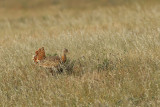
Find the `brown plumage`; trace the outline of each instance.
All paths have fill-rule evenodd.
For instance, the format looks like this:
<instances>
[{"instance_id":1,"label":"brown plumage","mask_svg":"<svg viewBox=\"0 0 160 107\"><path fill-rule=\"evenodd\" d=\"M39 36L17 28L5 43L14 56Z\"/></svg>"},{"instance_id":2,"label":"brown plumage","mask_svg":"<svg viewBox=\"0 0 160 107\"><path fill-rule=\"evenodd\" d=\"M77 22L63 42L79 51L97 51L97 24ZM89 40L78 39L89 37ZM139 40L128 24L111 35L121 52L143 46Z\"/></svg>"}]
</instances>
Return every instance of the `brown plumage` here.
<instances>
[{"instance_id":1,"label":"brown plumage","mask_svg":"<svg viewBox=\"0 0 160 107\"><path fill-rule=\"evenodd\" d=\"M50 69L52 74L53 74L53 68L59 69L59 66L64 63L65 63L67 59L66 55L68 52L68 50L66 49L64 49L61 57L57 56L50 56L46 57L44 47L40 48L34 53L36 54L33 59L35 63L42 67Z\"/></svg>"}]
</instances>

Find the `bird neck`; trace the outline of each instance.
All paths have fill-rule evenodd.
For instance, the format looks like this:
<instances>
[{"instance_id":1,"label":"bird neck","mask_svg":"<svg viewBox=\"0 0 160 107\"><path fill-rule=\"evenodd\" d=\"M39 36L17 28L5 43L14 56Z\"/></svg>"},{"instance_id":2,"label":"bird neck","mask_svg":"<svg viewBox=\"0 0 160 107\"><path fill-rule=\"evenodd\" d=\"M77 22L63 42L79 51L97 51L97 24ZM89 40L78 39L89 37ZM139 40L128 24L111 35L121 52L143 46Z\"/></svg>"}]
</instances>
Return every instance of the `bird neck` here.
<instances>
[{"instance_id":1,"label":"bird neck","mask_svg":"<svg viewBox=\"0 0 160 107\"><path fill-rule=\"evenodd\" d=\"M61 57L62 62L65 63L66 61L66 54L64 52L63 55Z\"/></svg>"}]
</instances>

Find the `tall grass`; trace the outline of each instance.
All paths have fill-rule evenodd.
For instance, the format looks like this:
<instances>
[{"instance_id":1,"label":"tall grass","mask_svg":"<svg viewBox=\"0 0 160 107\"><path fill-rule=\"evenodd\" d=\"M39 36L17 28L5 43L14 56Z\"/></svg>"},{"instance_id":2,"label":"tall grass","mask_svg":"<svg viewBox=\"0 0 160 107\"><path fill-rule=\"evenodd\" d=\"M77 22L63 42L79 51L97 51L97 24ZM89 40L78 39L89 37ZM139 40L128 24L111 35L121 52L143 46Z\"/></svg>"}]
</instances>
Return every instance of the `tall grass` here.
<instances>
[{"instance_id":1,"label":"tall grass","mask_svg":"<svg viewBox=\"0 0 160 107\"><path fill-rule=\"evenodd\" d=\"M79 106L121 106L125 107L132 106L156 106L160 105L160 26L160 9L159 4L143 5L137 3L128 5L112 6L112 5L105 7L105 6L93 8L89 7L82 9L73 9L77 7L68 8L60 5L59 6L55 5L41 10L38 9L33 11L27 10L19 10L13 15L9 14L12 10L2 10L0 20L0 91L0 106ZM52 55L56 53L60 55L63 48L67 48L69 51L68 59L72 62L74 61L74 65L71 73L65 73L53 76L45 69L34 65L31 59L35 50L42 46L45 47L46 53Z\"/></svg>"}]
</instances>

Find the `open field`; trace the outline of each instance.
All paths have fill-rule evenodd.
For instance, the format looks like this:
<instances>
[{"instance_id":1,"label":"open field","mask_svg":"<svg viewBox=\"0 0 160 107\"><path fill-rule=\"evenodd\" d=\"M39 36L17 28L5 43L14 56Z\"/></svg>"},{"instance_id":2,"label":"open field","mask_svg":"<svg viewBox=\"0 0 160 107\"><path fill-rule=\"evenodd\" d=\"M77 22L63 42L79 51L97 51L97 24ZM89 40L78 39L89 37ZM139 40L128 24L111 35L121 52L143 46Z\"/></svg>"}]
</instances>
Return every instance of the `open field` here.
<instances>
[{"instance_id":1,"label":"open field","mask_svg":"<svg viewBox=\"0 0 160 107\"><path fill-rule=\"evenodd\" d=\"M52 106L68 107L75 106L82 106L86 107L94 106L105 107L107 106L112 107L116 106L129 107L141 106L144 107L158 107L160 104L160 4L158 0L143 0L140 2L133 2L132 0L128 0L128 2L121 2L117 3L116 0L106 2L103 0L98 1L96 0L86 2L83 0L78 4L74 1L69 3L56 0L51 5L50 0L44 3L35 1L32 5L25 0L18 0L22 2L14 2L15 4L10 3L6 1L7 2L0 3L0 71L0 106L27 106L37 107ZM62 49L66 48L69 50L68 59L74 63L72 70L56 76L52 76L48 71L35 65L32 60L35 50L43 46L44 47L48 55L61 54Z\"/></svg>"}]
</instances>

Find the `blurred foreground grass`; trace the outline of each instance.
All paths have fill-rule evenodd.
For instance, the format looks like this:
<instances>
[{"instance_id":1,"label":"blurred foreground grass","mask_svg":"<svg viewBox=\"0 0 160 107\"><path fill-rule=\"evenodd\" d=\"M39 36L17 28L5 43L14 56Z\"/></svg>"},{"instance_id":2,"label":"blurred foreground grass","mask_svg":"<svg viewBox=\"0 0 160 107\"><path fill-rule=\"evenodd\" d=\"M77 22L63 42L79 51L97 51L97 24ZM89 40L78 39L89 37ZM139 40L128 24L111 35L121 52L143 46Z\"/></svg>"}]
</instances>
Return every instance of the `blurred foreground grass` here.
<instances>
[{"instance_id":1,"label":"blurred foreground grass","mask_svg":"<svg viewBox=\"0 0 160 107\"><path fill-rule=\"evenodd\" d=\"M76 6L62 3L55 5L51 5L44 8L25 8L21 7L17 8L10 8L9 4L3 5L0 10L0 68L0 106L80 106L121 106L126 107L133 106L156 106L160 105L160 25L160 5L155 2L145 0L142 4L137 2L129 4L113 5L103 6L98 4L87 6L85 8L81 8L88 3L81 2L82 7L78 8ZM75 62L72 74L62 74L54 77L49 74L47 70L38 67L34 65L31 59L36 49L43 46L44 46L47 54L59 54L63 48L67 48L69 51L69 60Z\"/></svg>"}]
</instances>

